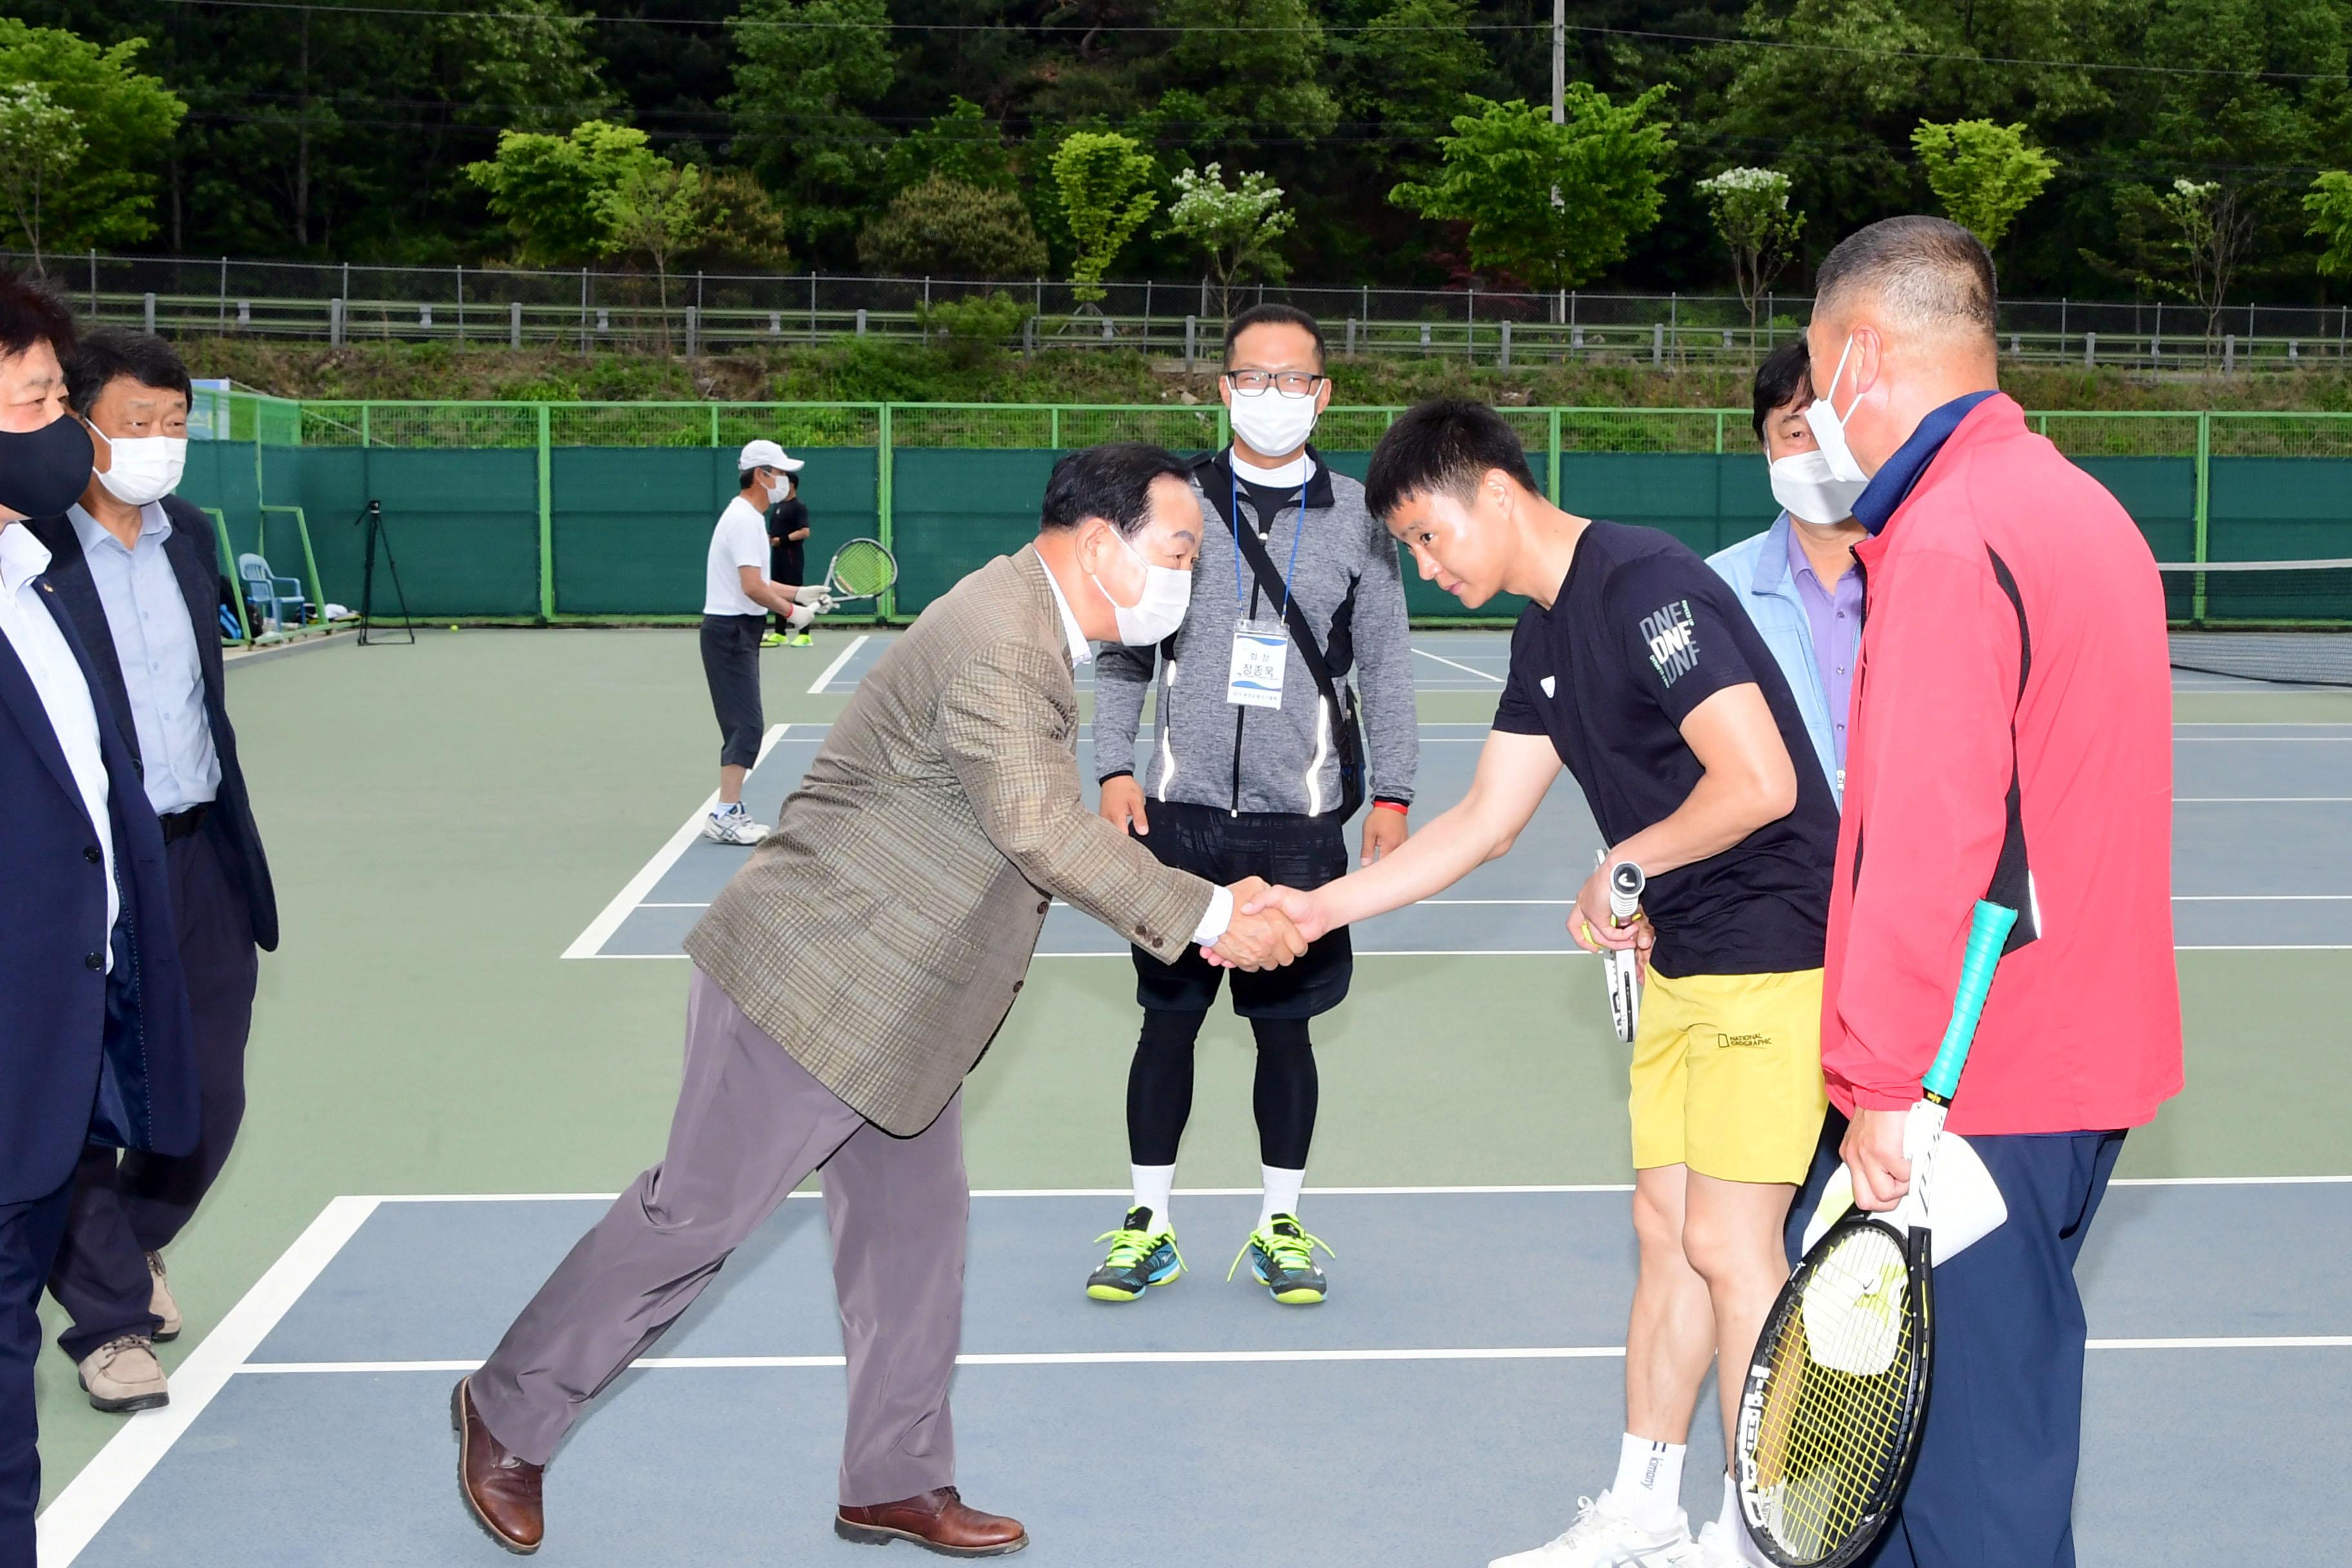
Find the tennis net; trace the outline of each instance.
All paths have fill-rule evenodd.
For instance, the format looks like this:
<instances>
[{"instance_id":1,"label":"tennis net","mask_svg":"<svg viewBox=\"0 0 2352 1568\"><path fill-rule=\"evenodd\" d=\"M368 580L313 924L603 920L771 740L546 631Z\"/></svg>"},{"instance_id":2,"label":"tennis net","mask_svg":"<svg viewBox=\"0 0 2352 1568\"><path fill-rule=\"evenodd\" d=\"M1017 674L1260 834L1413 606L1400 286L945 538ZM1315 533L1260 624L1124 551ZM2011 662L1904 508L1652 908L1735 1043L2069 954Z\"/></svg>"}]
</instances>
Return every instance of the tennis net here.
<instances>
[{"instance_id":1,"label":"tennis net","mask_svg":"<svg viewBox=\"0 0 2352 1568\"><path fill-rule=\"evenodd\" d=\"M2172 664L2177 668L2273 682L2352 687L2352 558L2291 562L2242 562L2158 564L2165 588Z\"/></svg>"}]
</instances>

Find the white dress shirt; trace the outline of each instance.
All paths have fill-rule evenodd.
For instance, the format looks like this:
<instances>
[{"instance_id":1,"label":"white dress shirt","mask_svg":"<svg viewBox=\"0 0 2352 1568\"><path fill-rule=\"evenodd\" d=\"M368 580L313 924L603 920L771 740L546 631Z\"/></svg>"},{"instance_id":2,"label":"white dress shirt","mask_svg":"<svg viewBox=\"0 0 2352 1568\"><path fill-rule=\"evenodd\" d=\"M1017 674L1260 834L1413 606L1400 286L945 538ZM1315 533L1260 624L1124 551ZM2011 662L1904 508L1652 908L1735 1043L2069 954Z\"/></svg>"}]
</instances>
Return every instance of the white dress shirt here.
<instances>
[{"instance_id":1,"label":"white dress shirt","mask_svg":"<svg viewBox=\"0 0 2352 1568\"><path fill-rule=\"evenodd\" d=\"M209 725L200 653L186 601L163 545L174 527L159 501L141 509L141 532L128 548L79 504L68 511L99 595L127 693L147 797L159 817L215 801L222 773Z\"/></svg>"},{"instance_id":2,"label":"white dress shirt","mask_svg":"<svg viewBox=\"0 0 2352 1568\"><path fill-rule=\"evenodd\" d=\"M1063 623L1068 652L1074 668L1093 662L1094 649L1076 619L1057 578L1048 565L1046 577ZM1232 921L1235 903L1230 889L1215 887L1209 905L1191 941L1202 946L1213 946L1225 932Z\"/></svg>"},{"instance_id":3,"label":"white dress shirt","mask_svg":"<svg viewBox=\"0 0 2352 1568\"><path fill-rule=\"evenodd\" d=\"M109 804L109 779L100 749L97 717L89 688L68 642L43 599L52 591L37 578L50 563L50 553L26 527L0 523L0 631L27 672L68 763L100 848L107 884L107 925L99 943L110 971L112 963L112 934L120 911Z\"/></svg>"}]
</instances>

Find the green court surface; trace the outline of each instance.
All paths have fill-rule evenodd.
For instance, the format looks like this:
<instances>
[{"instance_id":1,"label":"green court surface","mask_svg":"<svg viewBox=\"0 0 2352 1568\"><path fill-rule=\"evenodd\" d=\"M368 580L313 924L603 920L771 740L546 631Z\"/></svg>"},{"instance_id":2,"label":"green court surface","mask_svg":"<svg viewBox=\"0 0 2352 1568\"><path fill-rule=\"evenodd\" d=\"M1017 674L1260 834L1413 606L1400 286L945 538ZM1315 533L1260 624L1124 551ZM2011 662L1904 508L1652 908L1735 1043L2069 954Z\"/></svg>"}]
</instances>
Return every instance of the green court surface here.
<instances>
[{"instance_id":1,"label":"green court surface","mask_svg":"<svg viewBox=\"0 0 2352 1568\"><path fill-rule=\"evenodd\" d=\"M251 1112L227 1174L170 1258L189 1331L163 1358L175 1367L332 1200L345 1194L612 1193L659 1154L677 1075L687 967L681 961L583 962L562 956L712 788L716 742L691 630L423 631L415 647L331 644L236 668L229 693L283 910L284 948L264 961L249 1068ZM1318 1032L1324 1099L1311 1179L1325 1186L1610 1184L1628 1181L1622 1050L1612 1033L1597 969L1576 957L1458 955L1364 959L1352 999ZM2352 1097L2342 1022L2352 1011L2345 935L2271 936L2261 946L2200 945L2179 955L2189 1026L2189 1091L2126 1146L2122 1174L2140 1178L2345 1174L2340 1110ZM1123 1086L1137 1016L1126 963L1045 959L967 1094L972 1184L982 1189L1110 1188L1124 1184ZM2268 794L2333 802L2307 852L2352 865L2352 694L2272 689L2190 680L2175 700L2184 747L2266 733L2320 756ZM1247 1033L1221 1013L1203 1037L1199 1090L1181 1173L1186 1188L1255 1185ZM46 1497L54 1497L125 1423L89 1410L63 1356L50 1351L39 1369ZM825 631L814 648L770 650L764 667L770 724L829 721L847 695L811 692L856 633ZM1472 724L1491 712L1491 695L1467 680L1421 697L1425 723ZM313 1472L326 1492L369 1484L328 1460ZM2306 897L2342 931L2345 888ZM1200 1283L1219 1289L1207 1242Z\"/></svg>"}]
</instances>

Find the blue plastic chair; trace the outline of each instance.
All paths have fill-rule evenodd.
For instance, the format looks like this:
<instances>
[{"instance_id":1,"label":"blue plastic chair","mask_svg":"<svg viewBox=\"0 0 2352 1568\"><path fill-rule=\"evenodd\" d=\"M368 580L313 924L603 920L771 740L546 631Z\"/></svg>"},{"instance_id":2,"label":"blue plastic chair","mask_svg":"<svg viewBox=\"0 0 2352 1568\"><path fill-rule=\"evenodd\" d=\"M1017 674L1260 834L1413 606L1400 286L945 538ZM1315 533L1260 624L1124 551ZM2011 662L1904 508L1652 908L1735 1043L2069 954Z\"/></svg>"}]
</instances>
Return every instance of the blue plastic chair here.
<instances>
[{"instance_id":1,"label":"blue plastic chair","mask_svg":"<svg viewBox=\"0 0 2352 1568\"><path fill-rule=\"evenodd\" d=\"M237 556L239 576L249 605L255 613L275 618L280 628L299 627L307 618L310 605L299 578L274 575L267 560L259 554L247 552Z\"/></svg>"}]
</instances>

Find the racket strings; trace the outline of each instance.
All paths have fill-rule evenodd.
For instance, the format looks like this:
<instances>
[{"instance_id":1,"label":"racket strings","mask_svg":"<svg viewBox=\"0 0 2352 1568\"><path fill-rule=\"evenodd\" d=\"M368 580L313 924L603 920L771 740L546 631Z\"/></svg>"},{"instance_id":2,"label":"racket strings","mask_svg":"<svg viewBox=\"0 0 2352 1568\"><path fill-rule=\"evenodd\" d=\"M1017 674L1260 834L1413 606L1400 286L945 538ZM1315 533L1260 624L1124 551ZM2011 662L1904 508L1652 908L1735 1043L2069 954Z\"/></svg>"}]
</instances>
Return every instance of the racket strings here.
<instances>
[{"instance_id":1,"label":"racket strings","mask_svg":"<svg viewBox=\"0 0 2352 1568\"><path fill-rule=\"evenodd\" d=\"M1885 1232L1860 1230L1820 1259L1771 1349L1755 1446L1757 1490L1768 1500L1765 1526L1785 1555L1801 1563L1824 1563L1890 1502L1899 1474L1916 1384L1918 1347L1907 1296L1908 1265L1899 1244Z\"/></svg>"},{"instance_id":2,"label":"racket strings","mask_svg":"<svg viewBox=\"0 0 2352 1568\"><path fill-rule=\"evenodd\" d=\"M877 596L895 581L896 563L889 553L876 542L858 540L844 545L834 559L832 569L833 579L853 597Z\"/></svg>"}]
</instances>

